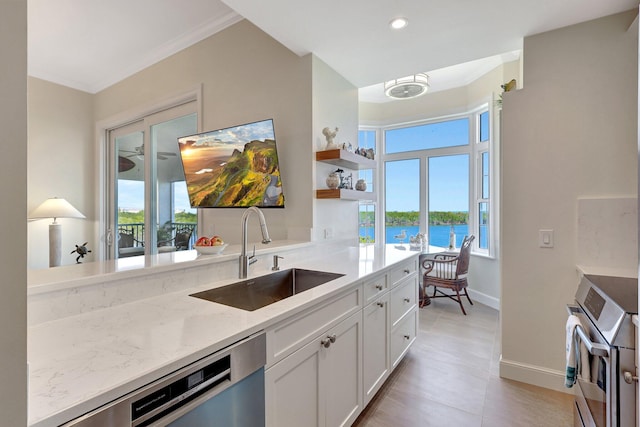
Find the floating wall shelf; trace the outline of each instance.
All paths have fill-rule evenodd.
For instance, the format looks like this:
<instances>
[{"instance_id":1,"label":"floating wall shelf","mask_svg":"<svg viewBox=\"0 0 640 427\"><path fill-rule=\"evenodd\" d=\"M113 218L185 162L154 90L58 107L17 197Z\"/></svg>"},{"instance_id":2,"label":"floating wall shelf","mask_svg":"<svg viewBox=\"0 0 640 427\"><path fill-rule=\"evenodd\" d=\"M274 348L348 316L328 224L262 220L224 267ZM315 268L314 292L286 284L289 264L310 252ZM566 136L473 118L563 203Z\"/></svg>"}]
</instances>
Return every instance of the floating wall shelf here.
<instances>
[{"instance_id":1,"label":"floating wall shelf","mask_svg":"<svg viewBox=\"0 0 640 427\"><path fill-rule=\"evenodd\" d=\"M316 161L327 163L340 167L355 170L372 169L376 169L376 161L348 151L339 149L316 151ZM372 192L343 189L318 189L316 192L316 199L335 199L365 201L376 201L376 194Z\"/></svg>"},{"instance_id":2,"label":"floating wall shelf","mask_svg":"<svg viewBox=\"0 0 640 427\"><path fill-rule=\"evenodd\" d=\"M376 169L376 161L348 151L339 149L332 149L334 150L316 151L316 160L345 168L358 170L361 169Z\"/></svg>"},{"instance_id":3,"label":"floating wall shelf","mask_svg":"<svg viewBox=\"0 0 640 427\"><path fill-rule=\"evenodd\" d=\"M361 191L344 189L321 189L316 191L316 199L340 199L347 200L370 201L376 201L376 194L372 192Z\"/></svg>"}]
</instances>

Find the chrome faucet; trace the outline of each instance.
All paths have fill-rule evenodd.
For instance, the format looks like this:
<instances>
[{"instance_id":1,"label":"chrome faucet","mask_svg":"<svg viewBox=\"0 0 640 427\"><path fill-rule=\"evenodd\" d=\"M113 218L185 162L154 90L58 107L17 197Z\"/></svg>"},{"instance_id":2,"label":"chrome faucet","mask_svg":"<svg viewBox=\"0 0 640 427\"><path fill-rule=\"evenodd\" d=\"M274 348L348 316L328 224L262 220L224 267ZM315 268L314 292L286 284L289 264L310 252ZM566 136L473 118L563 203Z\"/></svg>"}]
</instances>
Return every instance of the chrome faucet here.
<instances>
[{"instance_id":1,"label":"chrome faucet","mask_svg":"<svg viewBox=\"0 0 640 427\"><path fill-rule=\"evenodd\" d=\"M255 246L254 249L254 254L250 257L247 256L247 235L248 219L251 213L254 212L258 214L262 236L263 238L262 243L267 244L271 242L264 216L261 210L254 206L247 209L243 214L242 219L242 244L241 253L239 259L239 278L243 279L247 277L249 265L257 261L255 258Z\"/></svg>"}]
</instances>

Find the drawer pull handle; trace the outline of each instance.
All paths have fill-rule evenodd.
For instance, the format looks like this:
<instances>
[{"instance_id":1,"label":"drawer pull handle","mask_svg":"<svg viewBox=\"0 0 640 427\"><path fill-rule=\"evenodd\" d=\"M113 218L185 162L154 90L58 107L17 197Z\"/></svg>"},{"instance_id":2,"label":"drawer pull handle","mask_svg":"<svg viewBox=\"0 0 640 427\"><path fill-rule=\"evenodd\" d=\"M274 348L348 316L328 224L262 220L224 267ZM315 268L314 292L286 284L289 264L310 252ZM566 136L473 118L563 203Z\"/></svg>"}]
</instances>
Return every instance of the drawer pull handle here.
<instances>
[{"instance_id":1,"label":"drawer pull handle","mask_svg":"<svg viewBox=\"0 0 640 427\"><path fill-rule=\"evenodd\" d=\"M380 307L384 307L384 303L382 302L377 302L377 305Z\"/></svg>"},{"instance_id":2,"label":"drawer pull handle","mask_svg":"<svg viewBox=\"0 0 640 427\"><path fill-rule=\"evenodd\" d=\"M410 272L410 270L409 269L405 269L403 270L405 274L409 274Z\"/></svg>"},{"instance_id":3,"label":"drawer pull handle","mask_svg":"<svg viewBox=\"0 0 640 427\"><path fill-rule=\"evenodd\" d=\"M333 335L328 335L325 339L321 341L321 345L325 347L325 348L329 348L332 343L335 343L336 339L336 335L335 334Z\"/></svg>"},{"instance_id":4,"label":"drawer pull handle","mask_svg":"<svg viewBox=\"0 0 640 427\"><path fill-rule=\"evenodd\" d=\"M383 288L383 286L379 284L375 285L375 288L379 291L381 291Z\"/></svg>"},{"instance_id":5,"label":"drawer pull handle","mask_svg":"<svg viewBox=\"0 0 640 427\"><path fill-rule=\"evenodd\" d=\"M403 299L405 303L410 303L411 300L409 298L405 298Z\"/></svg>"},{"instance_id":6,"label":"drawer pull handle","mask_svg":"<svg viewBox=\"0 0 640 427\"><path fill-rule=\"evenodd\" d=\"M410 335L404 335L404 337L407 341L408 340L410 339Z\"/></svg>"}]
</instances>

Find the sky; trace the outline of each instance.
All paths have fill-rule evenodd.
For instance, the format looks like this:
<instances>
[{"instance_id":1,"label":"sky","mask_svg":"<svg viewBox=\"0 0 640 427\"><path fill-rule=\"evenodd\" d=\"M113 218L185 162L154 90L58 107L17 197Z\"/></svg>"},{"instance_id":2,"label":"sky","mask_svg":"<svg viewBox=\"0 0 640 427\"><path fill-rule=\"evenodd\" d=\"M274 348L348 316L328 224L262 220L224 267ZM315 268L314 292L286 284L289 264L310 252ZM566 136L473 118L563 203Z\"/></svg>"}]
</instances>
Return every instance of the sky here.
<instances>
[{"instance_id":1,"label":"sky","mask_svg":"<svg viewBox=\"0 0 640 427\"><path fill-rule=\"evenodd\" d=\"M273 121L270 119L262 121L246 124L223 129L211 131L196 135L178 138L178 142L183 145L187 141L195 141L194 148L201 146L212 147L230 153L235 149L242 152L245 144L255 140L263 141L266 139L275 139Z\"/></svg>"},{"instance_id":2,"label":"sky","mask_svg":"<svg viewBox=\"0 0 640 427\"><path fill-rule=\"evenodd\" d=\"M140 181L126 180L118 180L118 205L120 209L129 210L144 210L144 182ZM185 211L191 211L195 213L195 209L191 210L189 199L187 194L185 181L175 182L174 189L174 193L175 199L174 204L176 212Z\"/></svg>"},{"instance_id":3,"label":"sky","mask_svg":"<svg viewBox=\"0 0 640 427\"><path fill-rule=\"evenodd\" d=\"M428 193L429 211L469 211L469 156L465 154L452 156L430 157L427 164L428 170ZM466 145L469 141L469 120L465 118L456 120L411 127L387 130L385 136L387 153L397 153L441 147L448 147ZM411 159L385 162L385 175L386 211L420 211L420 157L425 158L424 154L416 154L416 158ZM361 132L361 137L366 136Z\"/></svg>"}]
</instances>

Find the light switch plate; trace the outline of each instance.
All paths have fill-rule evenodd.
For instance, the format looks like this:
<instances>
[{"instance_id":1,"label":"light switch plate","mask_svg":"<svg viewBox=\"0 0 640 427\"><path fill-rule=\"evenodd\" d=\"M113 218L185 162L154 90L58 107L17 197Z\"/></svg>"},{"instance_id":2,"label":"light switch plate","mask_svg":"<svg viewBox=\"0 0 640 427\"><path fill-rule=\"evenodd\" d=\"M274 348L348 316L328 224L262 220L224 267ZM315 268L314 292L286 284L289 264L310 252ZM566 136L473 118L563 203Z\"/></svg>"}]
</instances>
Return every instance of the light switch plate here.
<instances>
[{"instance_id":1,"label":"light switch plate","mask_svg":"<svg viewBox=\"0 0 640 427\"><path fill-rule=\"evenodd\" d=\"M540 229L539 232L539 247L544 248L553 248L554 246L554 231L551 229Z\"/></svg>"}]
</instances>

